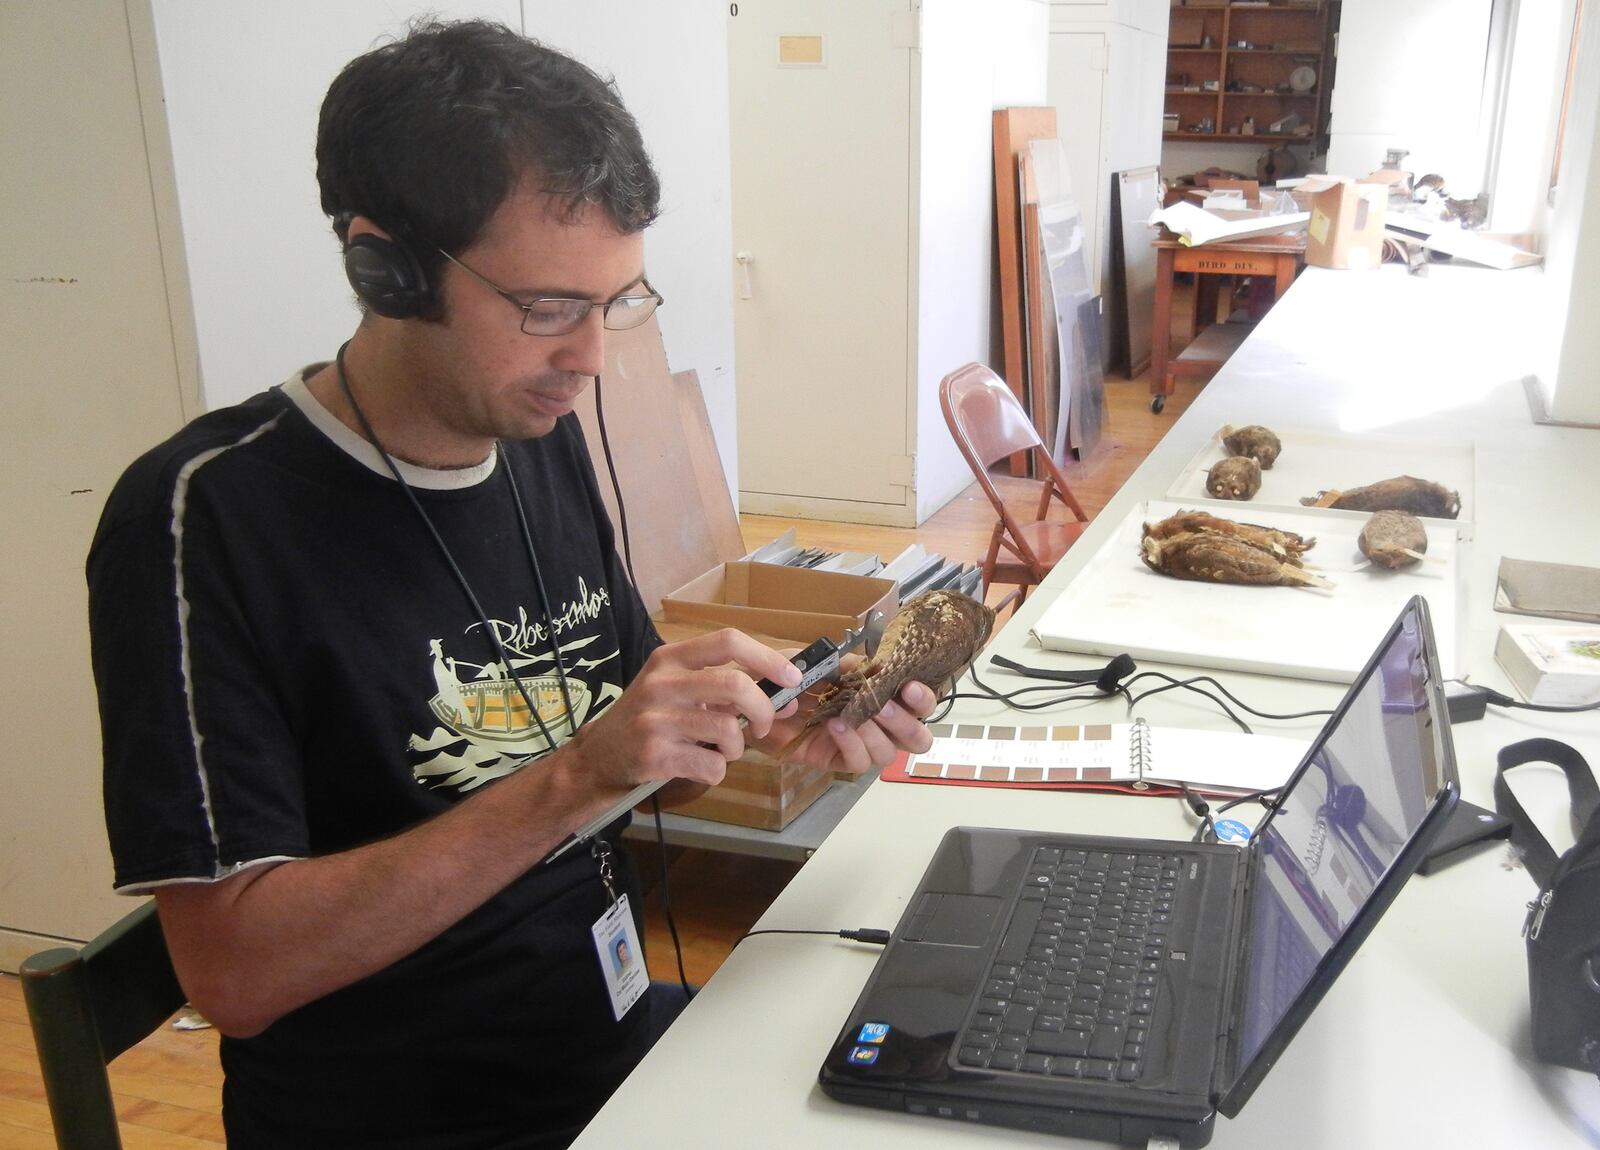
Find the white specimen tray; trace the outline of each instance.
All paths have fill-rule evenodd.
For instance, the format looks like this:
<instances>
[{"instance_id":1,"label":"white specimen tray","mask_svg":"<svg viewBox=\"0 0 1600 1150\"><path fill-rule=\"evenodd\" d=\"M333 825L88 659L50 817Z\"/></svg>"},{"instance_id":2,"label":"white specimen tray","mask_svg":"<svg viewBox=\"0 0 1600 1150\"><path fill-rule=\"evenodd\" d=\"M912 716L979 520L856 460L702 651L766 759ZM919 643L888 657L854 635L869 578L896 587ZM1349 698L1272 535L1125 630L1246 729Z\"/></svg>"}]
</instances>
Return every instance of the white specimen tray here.
<instances>
[{"instance_id":1,"label":"white specimen tray","mask_svg":"<svg viewBox=\"0 0 1600 1150\"><path fill-rule=\"evenodd\" d=\"M1459 582L1458 541L1450 521L1426 521L1429 560L1393 571L1365 564L1356 540L1368 516L1346 512L1335 516L1303 508L1291 511L1233 503L1202 508L1219 516L1316 537L1317 543L1304 557L1305 565L1336 585L1330 590L1283 586L1235 585L1183 580L1152 571L1139 559L1142 526L1196 505L1152 500L1137 505L1034 625L1033 634L1044 648L1109 656L1125 652L1135 657L1179 664L1339 682L1352 682L1412 594L1425 596L1432 618L1441 670L1447 677L1456 673Z\"/></svg>"},{"instance_id":2,"label":"white specimen tray","mask_svg":"<svg viewBox=\"0 0 1600 1150\"><path fill-rule=\"evenodd\" d=\"M1231 501L1213 499L1206 491L1206 475L1213 465L1227 457L1219 430L1185 467L1165 493L1169 498L1186 501L1205 500L1235 509L1231 512L1211 505L1208 510L1227 517L1248 519L1256 507L1277 507L1311 511L1317 515L1358 516L1363 524L1367 513L1304 507L1298 501L1324 490L1344 490L1403 475L1429 480L1459 493L1462 508L1456 520L1429 518L1427 524L1451 524L1459 538L1471 539L1475 497L1475 449L1471 442L1443 443L1377 435L1273 428L1283 447L1272 469L1263 469L1261 490L1249 500ZM1251 420L1234 421L1233 427L1247 426Z\"/></svg>"}]
</instances>

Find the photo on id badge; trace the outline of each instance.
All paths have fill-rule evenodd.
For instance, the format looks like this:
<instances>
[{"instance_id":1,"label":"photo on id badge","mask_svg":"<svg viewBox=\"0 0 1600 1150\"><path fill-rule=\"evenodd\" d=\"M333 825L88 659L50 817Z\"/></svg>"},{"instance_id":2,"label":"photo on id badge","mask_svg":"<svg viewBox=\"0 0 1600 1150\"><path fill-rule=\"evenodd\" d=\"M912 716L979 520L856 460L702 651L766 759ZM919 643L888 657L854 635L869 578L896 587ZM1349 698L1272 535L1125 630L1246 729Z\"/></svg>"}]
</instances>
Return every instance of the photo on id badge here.
<instances>
[{"instance_id":1,"label":"photo on id badge","mask_svg":"<svg viewBox=\"0 0 1600 1150\"><path fill-rule=\"evenodd\" d=\"M611 999L614 1016L619 1021L643 994L648 985L648 975L640 958L641 952L635 924L625 895L612 904L592 928L598 957Z\"/></svg>"}]
</instances>

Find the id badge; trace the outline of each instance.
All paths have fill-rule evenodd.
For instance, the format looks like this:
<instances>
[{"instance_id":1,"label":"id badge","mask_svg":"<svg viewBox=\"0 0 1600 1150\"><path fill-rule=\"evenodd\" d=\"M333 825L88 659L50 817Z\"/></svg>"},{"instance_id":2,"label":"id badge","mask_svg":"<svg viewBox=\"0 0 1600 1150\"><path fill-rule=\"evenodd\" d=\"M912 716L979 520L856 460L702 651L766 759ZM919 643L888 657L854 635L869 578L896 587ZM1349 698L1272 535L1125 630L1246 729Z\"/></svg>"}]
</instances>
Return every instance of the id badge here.
<instances>
[{"instance_id":1,"label":"id badge","mask_svg":"<svg viewBox=\"0 0 1600 1150\"><path fill-rule=\"evenodd\" d=\"M643 995L649 984L649 976L645 966L634 919L630 912L626 894L615 900L592 928L600 964L609 992L615 1019L620 1021L628 1011Z\"/></svg>"}]
</instances>

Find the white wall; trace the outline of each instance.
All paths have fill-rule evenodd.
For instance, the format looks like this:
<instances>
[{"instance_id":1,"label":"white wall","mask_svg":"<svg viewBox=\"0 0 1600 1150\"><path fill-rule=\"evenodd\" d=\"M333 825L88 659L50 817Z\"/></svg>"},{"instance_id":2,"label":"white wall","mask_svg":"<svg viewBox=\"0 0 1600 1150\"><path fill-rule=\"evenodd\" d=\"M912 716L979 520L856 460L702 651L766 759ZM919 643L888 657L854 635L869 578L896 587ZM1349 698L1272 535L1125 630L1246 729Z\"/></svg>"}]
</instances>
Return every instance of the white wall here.
<instances>
[{"instance_id":1,"label":"white wall","mask_svg":"<svg viewBox=\"0 0 1600 1150\"><path fill-rule=\"evenodd\" d=\"M1559 105L1566 75L1568 47L1577 0L1544 0L1519 4L1509 73L1505 79L1505 128L1501 138L1497 177L1492 192L1490 226L1494 231L1543 233L1548 225L1548 183Z\"/></svg>"},{"instance_id":2,"label":"white wall","mask_svg":"<svg viewBox=\"0 0 1600 1150\"><path fill-rule=\"evenodd\" d=\"M651 282L669 302L657 313L672 370L696 370L731 493L738 491L734 345L727 39L728 4L722 0L603 0L524 0L525 33L570 53L605 75L613 75L625 102L638 121L662 181L662 214L644 238Z\"/></svg>"},{"instance_id":3,"label":"white wall","mask_svg":"<svg viewBox=\"0 0 1600 1150\"><path fill-rule=\"evenodd\" d=\"M659 319L673 370L698 370L731 487L736 491L733 400L725 29L726 5L716 0L592 0L579 6L544 0L436 0L426 4L394 0L278 0L270 5L210 0L153 0L187 261L193 292L203 399L208 408L235 402L281 380L304 363L329 358L359 317L341 268L337 243L318 205L313 154L317 114L326 87L343 64L427 11L446 18L484 16L524 30L618 78L619 88L638 119L663 179L663 215L645 239L652 280L669 300Z\"/></svg>"},{"instance_id":4,"label":"white wall","mask_svg":"<svg viewBox=\"0 0 1600 1150\"><path fill-rule=\"evenodd\" d=\"M971 474L955 447L940 411L937 388L944 375L965 363L989 361L995 239L992 110L999 107L1045 103L1049 9L1044 0L923 0L920 38L921 52L918 233L919 237L917 385L917 522L921 522L972 482Z\"/></svg>"},{"instance_id":5,"label":"white wall","mask_svg":"<svg viewBox=\"0 0 1600 1150\"><path fill-rule=\"evenodd\" d=\"M1549 361L1539 372L1551 418L1600 425L1600 326L1594 322L1600 311L1600 176L1600 18L1591 2L1582 27L1579 61L1569 102L1559 177L1551 208L1544 269L1550 327L1544 346L1549 349Z\"/></svg>"},{"instance_id":6,"label":"white wall","mask_svg":"<svg viewBox=\"0 0 1600 1150\"><path fill-rule=\"evenodd\" d=\"M1453 195L1470 197L1480 189L1484 169L1479 136L1479 109L1492 0L1344 0L1340 22L1327 171L1361 176L1381 166L1386 149L1397 146L1411 152L1403 166L1414 174L1441 173Z\"/></svg>"},{"instance_id":7,"label":"white wall","mask_svg":"<svg viewBox=\"0 0 1600 1150\"><path fill-rule=\"evenodd\" d=\"M1047 78L1049 13L1049 0L994 0L981 6L992 29L991 55L992 69L991 110L1039 103ZM975 69L981 68L982 56L975 53L972 64ZM992 177L992 120L989 156Z\"/></svg>"},{"instance_id":8,"label":"white wall","mask_svg":"<svg viewBox=\"0 0 1600 1150\"><path fill-rule=\"evenodd\" d=\"M381 0L349 0L338 5L306 0L261 4L207 0L152 0L199 348L202 397L208 409L233 403L278 382L304 363L327 358L353 330L359 316L341 269L338 244L318 204L314 155L317 115L326 86L349 59L402 30L418 6ZM432 6L442 17L483 16L520 25L517 0L444 2Z\"/></svg>"}]
</instances>

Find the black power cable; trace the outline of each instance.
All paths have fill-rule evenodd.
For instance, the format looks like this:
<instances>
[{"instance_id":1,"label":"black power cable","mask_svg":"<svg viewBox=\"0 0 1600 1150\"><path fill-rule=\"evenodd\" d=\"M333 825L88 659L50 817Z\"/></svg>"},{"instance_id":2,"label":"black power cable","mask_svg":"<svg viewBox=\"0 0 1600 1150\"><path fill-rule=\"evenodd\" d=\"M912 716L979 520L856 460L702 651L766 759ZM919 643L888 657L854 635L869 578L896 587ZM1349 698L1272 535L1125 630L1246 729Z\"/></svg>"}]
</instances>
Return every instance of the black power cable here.
<instances>
[{"instance_id":1,"label":"black power cable","mask_svg":"<svg viewBox=\"0 0 1600 1150\"><path fill-rule=\"evenodd\" d=\"M759 935L781 934L786 935L812 935L841 938L881 946L887 945L891 936L891 931L873 928L863 928L836 930L767 928L747 932L736 941L735 945L749 938Z\"/></svg>"},{"instance_id":2,"label":"black power cable","mask_svg":"<svg viewBox=\"0 0 1600 1150\"><path fill-rule=\"evenodd\" d=\"M1181 797L1190 810L1202 821L1193 841L1216 842L1218 837L1216 825L1210 806L1185 783L1180 783Z\"/></svg>"},{"instance_id":3,"label":"black power cable","mask_svg":"<svg viewBox=\"0 0 1600 1150\"><path fill-rule=\"evenodd\" d=\"M1578 713L1600 709L1600 702L1572 705L1534 704L1514 699L1500 692L1474 684L1466 685L1481 693L1489 704L1506 708L1521 709L1549 713Z\"/></svg>"},{"instance_id":4,"label":"black power cable","mask_svg":"<svg viewBox=\"0 0 1600 1150\"><path fill-rule=\"evenodd\" d=\"M670 890L668 875L669 865L666 850L661 807L657 793L652 793L651 804L656 832L661 881L663 909L674 948L680 985L687 999L692 999L696 992L690 987L685 970L682 948L671 907Z\"/></svg>"}]
</instances>

